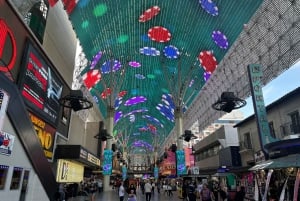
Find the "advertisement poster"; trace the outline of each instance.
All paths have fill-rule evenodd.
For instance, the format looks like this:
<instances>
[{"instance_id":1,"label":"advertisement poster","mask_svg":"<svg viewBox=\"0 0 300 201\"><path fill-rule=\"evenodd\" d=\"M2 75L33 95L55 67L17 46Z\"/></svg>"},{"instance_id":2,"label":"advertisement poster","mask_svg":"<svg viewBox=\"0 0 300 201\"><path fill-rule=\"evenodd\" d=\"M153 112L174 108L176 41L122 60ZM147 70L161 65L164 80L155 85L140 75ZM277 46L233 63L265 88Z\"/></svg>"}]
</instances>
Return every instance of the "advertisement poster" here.
<instances>
[{"instance_id":1,"label":"advertisement poster","mask_svg":"<svg viewBox=\"0 0 300 201\"><path fill-rule=\"evenodd\" d=\"M6 112L9 100L9 96L4 90L0 89L0 131L4 130L3 129L3 125L5 116L6 116Z\"/></svg>"},{"instance_id":2,"label":"advertisement poster","mask_svg":"<svg viewBox=\"0 0 300 201\"><path fill-rule=\"evenodd\" d=\"M175 152L169 151L167 151L167 158L164 159L160 167L161 176L162 175L166 176L171 175L176 175L176 163Z\"/></svg>"},{"instance_id":3,"label":"advertisement poster","mask_svg":"<svg viewBox=\"0 0 300 201\"><path fill-rule=\"evenodd\" d=\"M54 148L54 143L56 130L44 121L31 113L29 113L30 118L34 126L34 128L37 134L46 157L48 160L52 161Z\"/></svg>"},{"instance_id":4,"label":"advertisement poster","mask_svg":"<svg viewBox=\"0 0 300 201\"><path fill-rule=\"evenodd\" d=\"M187 170L186 172L185 156L185 154L183 150L179 150L177 151L176 152L176 164L177 176L181 175L186 174Z\"/></svg>"},{"instance_id":5,"label":"advertisement poster","mask_svg":"<svg viewBox=\"0 0 300 201\"><path fill-rule=\"evenodd\" d=\"M28 43L28 46L24 61L24 73L21 82L21 92L25 99L26 104L37 114L43 118L47 122L56 127L58 123L60 107L59 100L61 96L63 88L63 84L59 77L47 63L40 53L35 49L31 43Z\"/></svg>"},{"instance_id":6,"label":"advertisement poster","mask_svg":"<svg viewBox=\"0 0 300 201\"><path fill-rule=\"evenodd\" d=\"M12 152L14 141L15 136L12 135L8 133L0 131L0 154L6 155L10 156Z\"/></svg>"},{"instance_id":7,"label":"advertisement poster","mask_svg":"<svg viewBox=\"0 0 300 201\"><path fill-rule=\"evenodd\" d=\"M112 173L112 165L113 151L111 150L104 150L104 154L103 169L103 175L111 175Z\"/></svg>"},{"instance_id":8,"label":"advertisement poster","mask_svg":"<svg viewBox=\"0 0 300 201\"><path fill-rule=\"evenodd\" d=\"M127 178L127 170L126 166L122 166L122 178L124 182Z\"/></svg>"}]
</instances>

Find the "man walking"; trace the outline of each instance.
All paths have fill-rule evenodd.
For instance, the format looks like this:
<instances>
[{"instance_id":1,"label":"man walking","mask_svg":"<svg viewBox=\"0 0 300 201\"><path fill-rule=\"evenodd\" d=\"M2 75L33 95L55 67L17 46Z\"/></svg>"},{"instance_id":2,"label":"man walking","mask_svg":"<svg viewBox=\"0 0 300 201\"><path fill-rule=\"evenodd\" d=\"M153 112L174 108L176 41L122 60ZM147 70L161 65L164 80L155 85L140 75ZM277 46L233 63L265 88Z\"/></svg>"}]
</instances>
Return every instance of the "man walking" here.
<instances>
[{"instance_id":1,"label":"man walking","mask_svg":"<svg viewBox=\"0 0 300 201\"><path fill-rule=\"evenodd\" d=\"M146 200L146 201L150 201L151 199L151 198L152 187L149 180L147 180L147 181L144 188L145 188Z\"/></svg>"},{"instance_id":2,"label":"man walking","mask_svg":"<svg viewBox=\"0 0 300 201\"><path fill-rule=\"evenodd\" d=\"M124 199L125 190L124 186L124 182L122 181L119 188L119 195L120 201L123 201Z\"/></svg>"}]
</instances>

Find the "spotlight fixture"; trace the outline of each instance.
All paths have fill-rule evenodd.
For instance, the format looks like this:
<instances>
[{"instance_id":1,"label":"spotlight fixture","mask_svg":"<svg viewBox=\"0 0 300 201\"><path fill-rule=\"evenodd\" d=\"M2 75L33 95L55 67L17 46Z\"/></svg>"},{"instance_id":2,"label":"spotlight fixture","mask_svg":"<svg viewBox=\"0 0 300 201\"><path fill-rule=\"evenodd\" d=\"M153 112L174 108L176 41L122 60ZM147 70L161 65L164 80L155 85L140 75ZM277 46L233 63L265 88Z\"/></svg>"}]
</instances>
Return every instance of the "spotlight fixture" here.
<instances>
[{"instance_id":1,"label":"spotlight fixture","mask_svg":"<svg viewBox=\"0 0 300 201\"><path fill-rule=\"evenodd\" d=\"M106 141L106 140L114 138L112 136L108 134L106 129L104 129L104 123L105 122L101 121L98 123L100 124L99 127L99 132L98 134L94 136L94 138L99 139L102 141Z\"/></svg>"},{"instance_id":2,"label":"spotlight fixture","mask_svg":"<svg viewBox=\"0 0 300 201\"><path fill-rule=\"evenodd\" d=\"M229 113L233 110L236 109L238 109L246 105L246 101L235 96L233 92L224 92L221 94L221 98L215 103L211 106L216 110L223 111Z\"/></svg>"},{"instance_id":3,"label":"spotlight fixture","mask_svg":"<svg viewBox=\"0 0 300 201\"><path fill-rule=\"evenodd\" d=\"M186 130L185 129L184 134L183 134L178 138L181 139L182 139L186 141L187 142L188 142L192 139L196 139L198 137L196 136L193 134L192 134L191 130Z\"/></svg>"},{"instance_id":4,"label":"spotlight fixture","mask_svg":"<svg viewBox=\"0 0 300 201\"><path fill-rule=\"evenodd\" d=\"M72 108L75 112L78 111L91 108L93 106L92 102L91 102L84 97L83 98L83 94L81 90L71 90L70 94L60 99L59 100L60 105L64 106L62 107Z\"/></svg>"}]
</instances>

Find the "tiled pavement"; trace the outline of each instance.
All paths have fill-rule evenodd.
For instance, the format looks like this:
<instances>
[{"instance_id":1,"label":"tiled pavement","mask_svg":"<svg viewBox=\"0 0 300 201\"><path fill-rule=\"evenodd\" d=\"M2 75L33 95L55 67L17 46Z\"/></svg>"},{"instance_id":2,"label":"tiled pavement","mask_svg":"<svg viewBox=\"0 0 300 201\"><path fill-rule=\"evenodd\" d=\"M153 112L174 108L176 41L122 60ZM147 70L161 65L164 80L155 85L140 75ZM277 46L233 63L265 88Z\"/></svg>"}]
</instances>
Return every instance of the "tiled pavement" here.
<instances>
[{"instance_id":1,"label":"tiled pavement","mask_svg":"<svg viewBox=\"0 0 300 201\"><path fill-rule=\"evenodd\" d=\"M173 196L169 196L162 190L161 189L161 193L158 193L156 189L153 195L152 193L151 200L152 201L181 201L183 200L179 198L178 193L173 191ZM102 193L97 193L96 197L96 201L119 201L118 192L115 190L109 190L111 191L100 192ZM69 198L68 201L90 201L90 199L88 197L78 196L77 197ZM143 195L140 189L137 189L137 201L146 201L145 195ZM125 194L125 198L124 201L127 201L127 197Z\"/></svg>"}]
</instances>

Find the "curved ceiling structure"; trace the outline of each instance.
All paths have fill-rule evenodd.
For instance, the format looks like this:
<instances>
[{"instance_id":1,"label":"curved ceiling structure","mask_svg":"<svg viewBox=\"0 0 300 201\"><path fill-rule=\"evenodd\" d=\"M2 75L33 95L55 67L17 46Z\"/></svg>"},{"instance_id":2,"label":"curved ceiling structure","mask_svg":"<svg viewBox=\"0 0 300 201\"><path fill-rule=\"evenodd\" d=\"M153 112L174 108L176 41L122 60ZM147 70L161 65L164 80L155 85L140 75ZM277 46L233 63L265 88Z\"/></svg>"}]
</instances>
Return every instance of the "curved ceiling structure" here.
<instances>
[{"instance_id":1,"label":"curved ceiling structure","mask_svg":"<svg viewBox=\"0 0 300 201\"><path fill-rule=\"evenodd\" d=\"M212 110L211 104L216 101L223 91L229 90L235 92L239 97L244 98L249 95L249 90L246 66L251 63L261 63L264 67L265 74L264 83L269 81L291 65L294 61L300 57L299 51L294 52L299 46L299 2L295 1L265 0L252 0L248 1L232 0L174 0L170 1L148 0L114 0L81 0L71 9L65 8L69 14L71 22L78 37L89 64L81 73L84 85L89 89L103 116L106 117L111 109L115 111L114 122L114 135L121 145L152 150L154 145L161 145L174 130L176 110L184 113L184 128L188 129L194 122L198 120L202 129L223 114Z\"/></svg>"}]
</instances>

